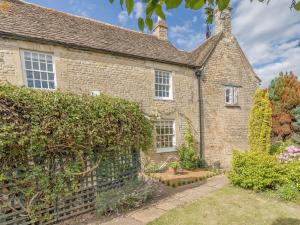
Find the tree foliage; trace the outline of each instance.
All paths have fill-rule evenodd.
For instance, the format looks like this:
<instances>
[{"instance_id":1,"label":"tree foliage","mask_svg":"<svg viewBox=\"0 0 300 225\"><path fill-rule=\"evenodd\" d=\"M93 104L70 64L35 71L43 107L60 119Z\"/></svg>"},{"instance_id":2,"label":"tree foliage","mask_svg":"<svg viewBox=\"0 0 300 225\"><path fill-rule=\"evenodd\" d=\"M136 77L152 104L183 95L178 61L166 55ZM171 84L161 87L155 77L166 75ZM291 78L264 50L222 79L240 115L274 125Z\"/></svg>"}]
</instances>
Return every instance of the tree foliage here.
<instances>
[{"instance_id":1,"label":"tree foliage","mask_svg":"<svg viewBox=\"0 0 300 225\"><path fill-rule=\"evenodd\" d=\"M275 113L290 110L300 104L300 83L297 79L297 77L293 72L287 73L285 73L285 74L281 72L278 77L271 81L270 85L269 86L270 100L271 100L274 107Z\"/></svg>"},{"instance_id":2,"label":"tree foliage","mask_svg":"<svg viewBox=\"0 0 300 225\"><path fill-rule=\"evenodd\" d=\"M113 153L115 149L124 149L133 148L145 150L152 145L152 125L145 117L138 105L121 99L104 96L93 97L85 95L75 95L58 92L38 91L26 88L19 88L11 86L0 86L0 183L2 187L9 186L10 198L21 195L24 201L20 204L25 212L31 217L35 211L50 206L56 198L60 198L77 190L81 177L87 174L92 168L96 168L102 162L103 151ZM1 207L13 207L10 202L0 198ZM92 163L89 168L85 168L87 160ZM61 166L56 167L57 163Z\"/></svg>"},{"instance_id":3,"label":"tree foliage","mask_svg":"<svg viewBox=\"0 0 300 225\"><path fill-rule=\"evenodd\" d=\"M270 100L272 104L273 112L273 137L284 140L292 137L296 140L299 139L298 134L296 134L300 132L300 109L299 111L300 103L300 83L297 79L297 76L291 72L289 73L280 73L278 77L271 81L268 89L270 94Z\"/></svg>"},{"instance_id":4,"label":"tree foliage","mask_svg":"<svg viewBox=\"0 0 300 225\"><path fill-rule=\"evenodd\" d=\"M144 30L145 23L149 30L152 30L153 26L153 15L156 15L161 18L165 19L166 10L167 11L178 8L183 4L186 9L193 10L199 10L203 8L205 12L206 18L206 24L212 24L214 20L214 13L215 9L220 9L218 10L222 11L230 6L230 0L143 0L145 7L144 17L138 18L138 25L140 30ZM134 7L135 2L137 2L140 0L118 0L122 9L125 6L129 16L132 12ZM291 0L290 8L300 11L300 1L296 2L295 0ZM271 0L254 0L256 1L269 3ZM109 0L110 3L114 3L116 0Z\"/></svg>"},{"instance_id":5,"label":"tree foliage","mask_svg":"<svg viewBox=\"0 0 300 225\"><path fill-rule=\"evenodd\" d=\"M258 89L255 94L254 101L251 111L251 114L249 122L249 141L251 150L269 152L270 145L270 141L272 129L272 110L271 105L269 99L269 94L267 90Z\"/></svg>"}]
</instances>

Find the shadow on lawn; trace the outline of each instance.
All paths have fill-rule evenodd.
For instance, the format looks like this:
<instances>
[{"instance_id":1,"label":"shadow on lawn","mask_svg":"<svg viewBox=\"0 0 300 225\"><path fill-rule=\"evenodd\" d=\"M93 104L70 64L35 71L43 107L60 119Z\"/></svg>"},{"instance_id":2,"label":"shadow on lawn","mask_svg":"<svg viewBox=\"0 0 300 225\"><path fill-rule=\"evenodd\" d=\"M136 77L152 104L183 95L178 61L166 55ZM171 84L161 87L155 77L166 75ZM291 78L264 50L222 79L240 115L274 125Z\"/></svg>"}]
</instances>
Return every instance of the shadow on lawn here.
<instances>
[{"instance_id":1,"label":"shadow on lawn","mask_svg":"<svg viewBox=\"0 0 300 225\"><path fill-rule=\"evenodd\" d=\"M270 225L300 225L300 221L299 219L291 218L279 218Z\"/></svg>"}]
</instances>

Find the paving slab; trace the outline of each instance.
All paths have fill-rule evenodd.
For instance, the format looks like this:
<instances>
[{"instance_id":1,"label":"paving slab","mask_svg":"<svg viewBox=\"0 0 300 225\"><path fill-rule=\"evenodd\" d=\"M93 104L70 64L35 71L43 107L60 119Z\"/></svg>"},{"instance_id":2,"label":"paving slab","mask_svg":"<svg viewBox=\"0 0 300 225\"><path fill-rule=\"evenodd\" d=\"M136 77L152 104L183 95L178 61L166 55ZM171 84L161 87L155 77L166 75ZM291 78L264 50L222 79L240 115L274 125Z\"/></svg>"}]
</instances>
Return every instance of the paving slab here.
<instances>
[{"instance_id":1,"label":"paving slab","mask_svg":"<svg viewBox=\"0 0 300 225\"><path fill-rule=\"evenodd\" d=\"M130 217L124 217L122 218L116 218L107 222L103 223L99 223L89 224L90 225L118 225L122 224L123 225L144 225L144 223L140 221L138 221Z\"/></svg>"},{"instance_id":2,"label":"paving slab","mask_svg":"<svg viewBox=\"0 0 300 225\"><path fill-rule=\"evenodd\" d=\"M148 208L134 212L129 215L130 217L136 220L144 223L145 224L146 224L158 218L166 212L165 210L159 209L155 207L152 207Z\"/></svg>"},{"instance_id":3,"label":"paving slab","mask_svg":"<svg viewBox=\"0 0 300 225\"><path fill-rule=\"evenodd\" d=\"M218 188L223 186L229 183L228 179L224 176L219 176L211 178L213 180L209 180L209 182L207 182L207 183L203 185L203 186L207 185L206 186L214 187Z\"/></svg>"},{"instance_id":4,"label":"paving slab","mask_svg":"<svg viewBox=\"0 0 300 225\"><path fill-rule=\"evenodd\" d=\"M193 202L200 199L217 190L225 186L229 183L225 176L220 175L209 179L208 178L207 182L199 186L184 190L180 192L173 194L167 198L161 200L151 205L141 209L139 209L129 213L124 217L116 218L101 224L104 225L120 225L118 224L127 225L145 225L166 213L167 211L185 204ZM88 224L91 225L99 225L102 223L96 224L98 223Z\"/></svg>"},{"instance_id":5,"label":"paving slab","mask_svg":"<svg viewBox=\"0 0 300 225\"><path fill-rule=\"evenodd\" d=\"M185 203L179 199L169 198L171 199L164 200L159 202L154 205L154 207L158 208L159 209L167 211L177 207Z\"/></svg>"}]
</instances>

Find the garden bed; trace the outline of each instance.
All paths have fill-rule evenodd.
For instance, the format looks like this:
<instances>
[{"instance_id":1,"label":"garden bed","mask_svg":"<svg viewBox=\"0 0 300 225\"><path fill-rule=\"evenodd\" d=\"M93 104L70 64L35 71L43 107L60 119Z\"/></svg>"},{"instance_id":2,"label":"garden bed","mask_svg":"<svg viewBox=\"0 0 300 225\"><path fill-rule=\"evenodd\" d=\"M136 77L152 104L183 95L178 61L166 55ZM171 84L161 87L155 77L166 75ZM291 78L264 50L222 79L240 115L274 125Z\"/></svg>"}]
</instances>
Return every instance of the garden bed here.
<instances>
[{"instance_id":1,"label":"garden bed","mask_svg":"<svg viewBox=\"0 0 300 225\"><path fill-rule=\"evenodd\" d=\"M200 169L191 170L187 170L181 169L183 170L180 170L175 174L170 171L168 171L157 173L152 173L150 176L155 179L164 184L168 186L176 187L185 185L197 182L202 181L208 178L216 175L220 173L216 172L213 172L208 170Z\"/></svg>"}]
</instances>

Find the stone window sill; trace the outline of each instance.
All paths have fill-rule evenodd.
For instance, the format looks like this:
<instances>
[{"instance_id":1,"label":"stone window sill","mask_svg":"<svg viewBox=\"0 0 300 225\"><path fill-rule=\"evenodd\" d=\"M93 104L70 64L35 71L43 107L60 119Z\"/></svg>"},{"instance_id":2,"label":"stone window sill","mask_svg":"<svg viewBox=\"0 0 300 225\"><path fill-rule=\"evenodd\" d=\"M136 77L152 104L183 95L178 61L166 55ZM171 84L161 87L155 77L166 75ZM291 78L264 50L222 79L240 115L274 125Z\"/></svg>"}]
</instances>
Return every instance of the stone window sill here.
<instances>
[{"instance_id":1,"label":"stone window sill","mask_svg":"<svg viewBox=\"0 0 300 225\"><path fill-rule=\"evenodd\" d=\"M156 151L156 153L167 153L176 152L177 151L175 147L172 147L168 148L160 148L159 150L159 147Z\"/></svg>"},{"instance_id":2,"label":"stone window sill","mask_svg":"<svg viewBox=\"0 0 300 225\"><path fill-rule=\"evenodd\" d=\"M172 98L159 98L157 97L153 99L156 101L168 102L172 102L176 100Z\"/></svg>"},{"instance_id":3,"label":"stone window sill","mask_svg":"<svg viewBox=\"0 0 300 225\"><path fill-rule=\"evenodd\" d=\"M240 105L232 104L226 104L225 107L228 108L241 108Z\"/></svg>"}]
</instances>

